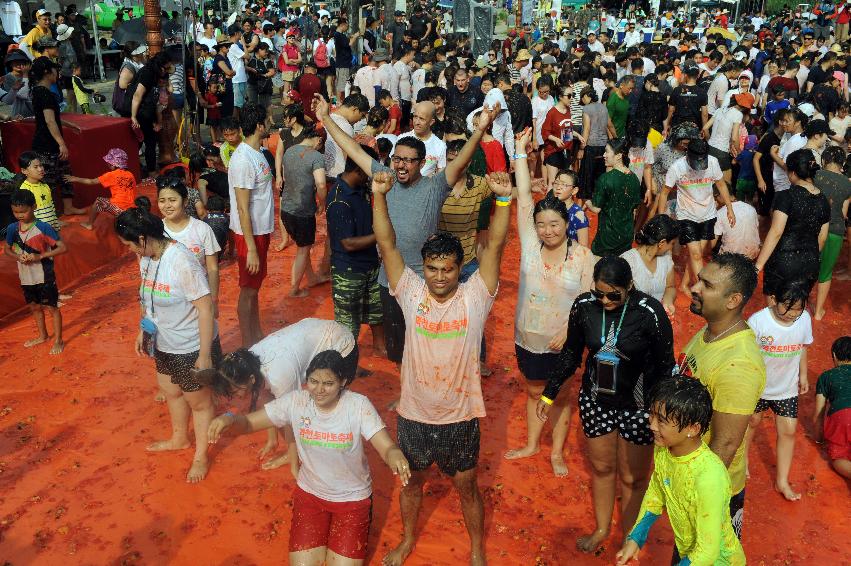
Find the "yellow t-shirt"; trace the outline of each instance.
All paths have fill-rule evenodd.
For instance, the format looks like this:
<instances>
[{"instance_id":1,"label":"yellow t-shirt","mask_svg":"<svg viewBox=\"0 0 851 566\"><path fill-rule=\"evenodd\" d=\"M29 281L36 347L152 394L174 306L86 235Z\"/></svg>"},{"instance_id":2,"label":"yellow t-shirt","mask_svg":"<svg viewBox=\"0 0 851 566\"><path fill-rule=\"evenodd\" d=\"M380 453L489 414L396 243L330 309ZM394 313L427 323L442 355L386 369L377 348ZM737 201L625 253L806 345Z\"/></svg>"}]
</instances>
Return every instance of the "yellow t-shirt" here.
<instances>
[{"instance_id":1,"label":"yellow t-shirt","mask_svg":"<svg viewBox=\"0 0 851 566\"><path fill-rule=\"evenodd\" d=\"M50 187L44 183L32 183L26 180L21 183L21 189L25 189L30 191L35 195L36 205L34 212L35 217L39 220L48 223L57 231L61 228L57 215Z\"/></svg>"},{"instance_id":2,"label":"yellow t-shirt","mask_svg":"<svg viewBox=\"0 0 851 566\"><path fill-rule=\"evenodd\" d=\"M704 342L704 330L699 331L686 346L684 350L687 366L682 371L700 380L708 389L712 399L714 411L739 415L752 415L765 386L766 374L764 362L753 331L748 329L711 343ZM741 492L745 486L744 439L739 447L728 469L731 482L731 493L735 495ZM705 441L709 445L712 437L712 426L703 437Z\"/></svg>"},{"instance_id":3,"label":"yellow t-shirt","mask_svg":"<svg viewBox=\"0 0 851 566\"><path fill-rule=\"evenodd\" d=\"M35 46L40 39L46 36L50 37L51 36L50 32L44 33L39 26L33 27L19 43L26 44L32 54L36 58L42 56L42 52L35 49Z\"/></svg>"}]
</instances>

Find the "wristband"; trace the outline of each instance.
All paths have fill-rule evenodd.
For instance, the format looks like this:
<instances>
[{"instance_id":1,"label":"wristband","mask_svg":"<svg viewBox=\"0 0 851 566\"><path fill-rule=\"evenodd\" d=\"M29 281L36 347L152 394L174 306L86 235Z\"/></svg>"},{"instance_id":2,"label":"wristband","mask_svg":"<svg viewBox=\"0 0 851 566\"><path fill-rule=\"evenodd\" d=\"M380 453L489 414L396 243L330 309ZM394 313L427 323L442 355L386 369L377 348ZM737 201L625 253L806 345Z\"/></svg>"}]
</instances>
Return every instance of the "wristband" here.
<instances>
[{"instance_id":1,"label":"wristband","mask_svg":"<svg viewBox=\"0 0 851 566\"><path fill-rule=\"evenodd\" d=\"M520 159L524 159L528 158L528 155L525 153L521 154L514 154L513 159L515 160Z\"/></svg>"},{"instance_id":2,"label":"wristband","mask_svg":"<svg viewBox=\"0 0 851 566\"><path fill-rule=\"evenodd\" d=\"M236 417L236 416L233 412L229 411L226 412L222 414L224 415L221 416L228 416L235 419Z\"/></svg>"},{"instance_id":3,"label":"wristband","mask_svg":"<svg viewBox=\"0 0 851 566\"><path fill-rule=\"evenodd\" d=\"M542 395L540 398L541 401L548 405L553 405L554 401L545 396Z\"/></svg>"},{"instance_id":4,"label":"wristband","mask_svg":"<svg viewBox=\"0 0 851 566\"><path fill-rule=\"evenodd\" d=\"M501 207L510 207L511 205L511 201L501 201L497 200L496 202L496 206Z\"/></svg>"},{"instance_id":5,"label":"wristband","mask_svg":"<svg viewBox=\"0 0 851 566\"><path fill-rule=\"evenodd\" d=\"M512 198L510 195L501 196L497 195L496 197L495 195L495 200L499 202L511 202Z\"/></svg>"}]
</instances>

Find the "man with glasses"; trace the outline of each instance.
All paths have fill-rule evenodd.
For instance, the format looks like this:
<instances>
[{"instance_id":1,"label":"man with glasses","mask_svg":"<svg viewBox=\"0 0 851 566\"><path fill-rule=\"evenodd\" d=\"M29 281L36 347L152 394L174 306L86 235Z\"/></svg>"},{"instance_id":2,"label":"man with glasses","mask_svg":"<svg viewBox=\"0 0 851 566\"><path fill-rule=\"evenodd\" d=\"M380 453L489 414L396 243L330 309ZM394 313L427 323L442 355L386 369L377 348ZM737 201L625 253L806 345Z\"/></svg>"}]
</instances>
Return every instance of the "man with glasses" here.
<instances>
[{"instance_id":1,"label":"man with glasses","mask_svg":"<svg viewBox=\"0 0 851 566\"><path fill-rule=\"evenodd\" d=\"M628 49L628 48L639 45L642 41L641 31L636 30L636 25L634 21L630 21L627 26L627 29L624 38L623 42L623 46Z\"/></svg>"}]
</instances>

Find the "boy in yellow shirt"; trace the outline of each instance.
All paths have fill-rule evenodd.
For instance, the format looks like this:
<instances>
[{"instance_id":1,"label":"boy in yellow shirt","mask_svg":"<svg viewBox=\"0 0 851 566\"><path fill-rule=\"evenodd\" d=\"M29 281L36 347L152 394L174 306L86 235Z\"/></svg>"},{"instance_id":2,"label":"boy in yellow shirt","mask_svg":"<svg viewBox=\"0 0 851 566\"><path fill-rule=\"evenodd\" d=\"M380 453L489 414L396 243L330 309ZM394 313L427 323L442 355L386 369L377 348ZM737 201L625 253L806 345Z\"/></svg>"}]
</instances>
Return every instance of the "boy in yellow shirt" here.
<instances>
[{"instance_id":1,"label":"boy in yellow shirt","mask_svg":"<svg viewBox=\"0 0 851 566\"><path fill-rule=\"evenodd\" d=\"M26 178L20 188L28 190L35 196L36 202L34 213L37 220L47 223L55 230L59 231L62 225L58 219L50 187L43 182L45 171L36 152L30 151L22 153L19 157L19 166L22 173Z\"/></svg>"}]
</instances>

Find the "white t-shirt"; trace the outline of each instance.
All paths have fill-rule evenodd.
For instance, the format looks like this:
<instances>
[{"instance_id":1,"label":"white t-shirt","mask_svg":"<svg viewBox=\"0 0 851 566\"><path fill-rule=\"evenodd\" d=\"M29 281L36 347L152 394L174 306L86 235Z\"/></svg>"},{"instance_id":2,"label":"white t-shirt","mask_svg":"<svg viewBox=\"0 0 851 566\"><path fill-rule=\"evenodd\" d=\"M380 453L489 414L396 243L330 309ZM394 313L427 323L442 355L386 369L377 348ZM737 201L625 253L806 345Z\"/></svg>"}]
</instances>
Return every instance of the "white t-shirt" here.
<instances>
[{"instance_id":1,"label":"white t-shirt","mask_svg":"<svg viewBox=\"0 0 851 566\"><path fill-rule=\"evenodd\" d=\"M780 400L798 396L798 387L800 359L807 345L813 342L811 317L806 310L798 320L788 326L779 323L773 316L771 310L767 307L750 316L747 323L753 330L764 359L766 368L766 385L761 398L768 400Z\"/></svg>"},{"instance_id":2,"label":"white t-shirt","mask_svg":"<svg viewBox=\"0 0 851 566\"><path fill-rule=\"evenodd\" d=\"M640 183L643 183L643 178L645 165L653 165L655 162L654 150L651 142L648 140L644 149L636 148L631 148L628 153L628 156L630 161L629 168L632 173L636 175Z\"/></svg>"},{"instance_id":3,"label":"white t-shirt","mask_svg":"<svg viewBox=\"0 0 851 566\"><path fill-rule=\"evenodd\" d=\"M542 137L542 125L548 112L556 104L552 96L548 96L547 99L541 99L540 96L534 96L531 100L533 120L535 120L535 139L539 145L543 145L544 141Z\"/></svg>"},{"instance_id":4,"label":"white t-shirt","mask_svg":"<svg viewBox=\"0 0 851 566\"><path fill-rule=\"evenodd\" d=\"M804 147L807 142L807 138L801 133L790 136L779 145L778 153L784 164L787 157L793 152ZM785 170L776 163L773 163L773 183L775 192L786 190L791 187L791 182Z\"/></svg>"},{"instance_id":5,"label":"white t-shirt","mask_svg":"<svg viewBox=\"0 0 851 566\"><path fill-rule=\"evenodd\" d=\"M426 72L424 68L419 68L413 72L411 76L412 86L412 96L410 100L413 101L417 100L417 97L420 90L425 87L425 76Z\"/></svg>"},{"instance_id":6,"label":"white t-shirt","mask_svg":"<svg viewBox=\"0 0 851 566\"><path fill-rule=\"evenodd\" d=\"M629 263L631 269L635 286L638 290L647 294L661 302L667 285L667 279L668 275L674 268L674 263L670 253L656 257L656 268L654 272L650 272L640 254L638 248L633 248L620 255Z\"/></svg>"},{"instance_id":7,"label":"white t-shirt","mask_svg":"<svg viewBox=\"0 0 851 566\"><path fill-rule=\"evenodd\" d=\"M326 137L324 154L326 175L331 178L335 178L344 172L346 156L344 152L337 144L330 135ZM330 116L337 126L341 129L348 135L352 137L355 135L355 130L348 120L339 114L331 112Z\"/></svg>"},{"instance_id":8,"label":"white t-shirt","mask_svg":"<svg viewBox=\"0 0 851 566\"><path fill-rule=\"evenodd\" d=\"M162 352L174 354L186 354L200 351L200 337L198 325L198 312L192 302L210 294L206 273L190 251L179 242L167 246L159 260L144 256L140 260L140 271L142 278L140 293L147 317L157 324L156 349ZM218 334L214 326L214 337Z\"/></svg>"},{"instance_id":9,"label":"white t-shirt","mask_svg":"<svg viewBox=\"0 0 851 566\"><path fill-rule=\"evenodd\" d=\"M254 354L260 358L262 372L267 386L276 399L300 387L305 383L307 366L318 353L328 350L335 350L345 357L351 353L355 345L355 340L350 330L345 326L334 321L311 318L307 318L270 334L249 349Z\"/></svg>"},{"instance_id":10,"label":"white t-shirt","mask_svg":"<svg viewBox=\"0 0 851 566\"><path fill-rule=\"evenodd\" d=\"M717 159L709 154L707 170L701 171L695 171L689 165L686 156L680 158L672 164L666 175L665 185L677 189L677 210L676 214L678 220L688 220L700 223L716 218L716 210L713 195L713 184L724 177Z\"/></svg>"},{"instance_id":11,"label":"white t-shirt","mask_svg":"<svg viewBox=\"0 0 851 566\"><path fill-rule=\"evenodd\" d=\"M234 233L242 235L235 188L246 189L250 191L249 211L254 235L271 234L275 229L275 215L274 208L273 175L270 165L263 154L246 143L241 143L232 154L228 170L228 179L230 190L230 228Z\"/></svg>"},{"instance_id":12,"label":"white t-shirt","mask_svg":"<svg viewBox=\"0 0 851 566\"><path fill-rule=\"evenodd\" d=\"M10 36L14 38L23 35L22 31L21 20L22 12L20 6L17 1L5 1L0 3L0 18L4 31Z\"/></svg>"},{"instance_id":13,"label":"white t-shirt","mask_svg":"<svg viewBox=\"0 0 851 566\"><path fill-rule=\"evenodd\" d=\"M233 84L243 83L247 83L247 73L245 69L245 63L243 57L245 52L237 42L231 45L227 55L233 71L235 73L231 80Z\"/></svg>"},{"instance_id":14,"label":"white t-shirt","mask_svg":"<svg viewBox=\"0 0 851 566\"><path fill-rule=\"evenodd\" d=\"M420 172L423 177L430 176L445 168L447 164L446 157L446 143L438 137L432 133L427 140L421 140L425 143L426 153L425 161ZM406 137L415 137L413 130L400 135L397 140Z\"/></svg>"},{"instance_id":15,"label":"white t-shirt","mask_svg":"<svg viewBox=\"0 0 851 566\"><path fill-rule=\"evenodd\" d=\"M211 227L206 223L193 217L189 217L189 222L183 230L177 232L170 230L166 226L165 231L168 236L184 245L194 255L206 272L206 256L216 255L221 249L217 241L214 233Z\"/></svg>"},{"instance_id":16,"label":"white t-shirt","mask_svg":"<svg viewBox=\"0 0 851 566\"><path fill-rule=\"evenodd\" d=\"M292 426L301 467L296 482L301 489L323 500L334 502L358 501L369 498L372 493L372 485L369 467L363 443L386 427L368 397L344 389L335 408L327 413L320 412L306 390L298 390L290 393L265 405L265 410L271 422L277 427Z\"/></svg>"},{"instance_id":17,"label":"white t-shirt","mask_svg":"<svg viewBox=\"0 0 851 566\"><path fill-rule=\"evenodd\" d=\"M197 43L204 45L209 47L211 53L215 53L215 47L218 43L215 37L208 38L202 34L197 35Z\"/></svg>"},{"instance_id":18,"label":"white t-shirt","mask_svg":"<svg viewBox=\"0 0 851 566\"><path fill-rule=\"evenodd\" d=\"M735 125L740 124L743 120L743 113L736 107L728 107L718 108L713 117L713 123L710 137L707 143L712 147L726 153L730 151L731 141L731 136Z\"/></svg>"},{"instance_id":19,"label":"white t-shirt","mask_svg":"<svg viewBox=\"0 0 851 566\"><path fill-rule=\"evenodd\" d=\"M744 201L734 201L732 205L736 221L735 227L731 227L727 218L726 207L718 209L714 231L715 235L721 238L721 245L720 252L728 252L739 253L751 259L756 259L762 246L758 230L758 216L754 207Z\"/></svg>"},{"instance_id":20,"label":"white t-shirt","mask_svg":"<svg viewBox=\"0 0 851 566\"><path fill-rule=\"evenodd\" d=\"M830 129L834 131L837 137L844 139L846 132L851 125L851 115L846 115L845 118L834 117L830 119L829 124ZM840 144L829 138L829 144L835 146L839 146L844 148L846 144Z\"/></svg>"}]
</instances>

